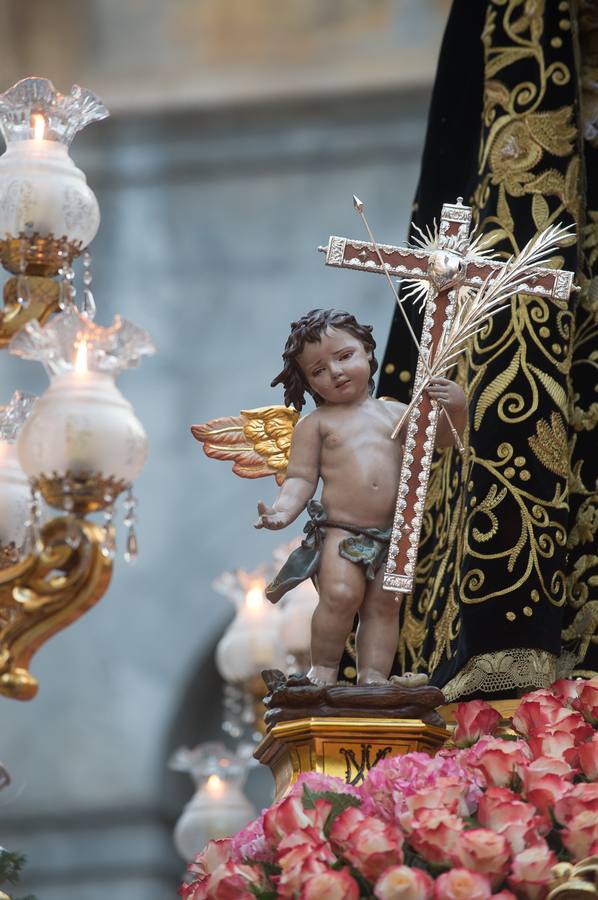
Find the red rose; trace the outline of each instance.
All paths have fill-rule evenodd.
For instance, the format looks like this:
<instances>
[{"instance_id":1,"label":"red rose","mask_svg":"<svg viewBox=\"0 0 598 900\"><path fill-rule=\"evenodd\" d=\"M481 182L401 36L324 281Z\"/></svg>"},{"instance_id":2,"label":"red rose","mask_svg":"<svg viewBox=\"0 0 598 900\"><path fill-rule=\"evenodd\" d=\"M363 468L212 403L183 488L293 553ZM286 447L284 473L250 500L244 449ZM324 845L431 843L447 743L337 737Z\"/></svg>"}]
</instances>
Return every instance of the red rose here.
<instances>
[{"instance_id":1,"label":"red rose","mask_svg":"<svg viewBox=\"0 0 598 900\"><path fill-rule=\"evenodd\" d=\"M585 683L581 688L577 699L573 704L575 708L579 710L587 721L594 725L598 725L598 676Z\"/></svg>"},{"instance_id":2,"label":"red rose","mask_svg":"<svg viewBox=\"0 0 598 900\"><path fill-rule=\"evenodd\" d=\"M346 868L336 871L330 871L311 876L305 882L300 896L301 900L358 900L360 893L359 886Z\"/></svg>"},{"instance_id":3,"label":"red rose","mask_svg":"<svg viewBox=\"0 0 598 900\"><path fill-rule=\"evenodd\" d=\"M508 872L511 855L511 849L505 837L485 828L478 828L464 831L456 846L453 858L455 865L462 866L469 870L485 875L489 878L493 886L497 887L504 879Z\"/></svg>"},{"instance_id":4,"label":"red rose","mask_svg":"<svg viewBox=\"0 0 598 900\"><path fill-rule=\"evenodd\" d=\"M508 880L510 886L516 891L517 895L525 900L540 900L546 896L548 886L552 879L552 868L557 862L556 855L548 847L544 840L536 845L528 848L513 857L511 875Z\"/></svg>"},{"instance_id":5,"label":"red rose","mask_svg":"<svg viewBox=\"0 0 598 900\"><path fill-rule=\"evenodd\" d=\"M464 829L464 823L458 816L448 813L444 810L437 810L421 809L414 820L410 837L410 842L414 849L424 857L428 862L439 865L449 865L458 840Z\"/></svg>"},{"instance_id":6,"label":"red rose","mask_svg":"<svg viewBox=\"0 0 598 900\"><path fill-rule=\"evenodd\" d=\"M538 815L536 809L531 804L524 802L513 792L507 789L492 787L481 797L477 814L477 818L481 825L505 837L513 852L517 853L540 840L537 833L547 833L550 829L550 824L542 817Z\"/></svg>"},{"instance_id":7,"label":"red rose","mask_svg":"<svg viewBox=\"0 0 598 900\"><path fill-rule=\"evenodd\" d=\"M374 881L390 866L401 864L403 860L402 850L403 834L397 826L374 817L364 815L359 809L352 807L341 813L333 823L330 834L330 840L333 847L369 880Z\"/></svg>"},{"instance_id":8,"label":"red rose","mask_svg":"<svg viewBox=\"0 0 598 900\"><path fill-rule=\"evenodd\" d=\"M485 876L464 868L456 868L440 875L435 883L434 900L486 900L492 896L492 891L489 880Z\"/></svg>"},{"instance_id":9,"label":"red rose","mask_svg":"<svg viewBox=\"0 0 598 900\"><path fill-rule=\"evenodd\" d=\"M374 888L374 896L379 900L432 900L434 889L434 881L422 870L401 865L391 867L384 872L377 881Z\"/></svg>"},{"instance_id":10,"label":"red rose","mask_svg":"<svg viewBox=\"0 0 598 900\"><path fill-rule=\"evenodd\" d=\"M595 734L591 740L578 748L579 764L581 769L586 777L591 781L598 781L598 734Z\"/></svg>"},{"instance_id":11,"label":"red rose","mask_svg":"<svg viewBox=\"0 0 598 900\"><path fill-rule=\"evenodd\" d=\"M545 756L540 756L527 763L522 771L526 770L538 774L555 774L567 780L572 780L578 770L569 765L564 759Z\"/></svg>"},{"instance_id":12,"label":"red rose","mask_svg":"<svg viewBox=\"0 0 598 900\"><path fill-rule=\"evenodd\" d=\"M501 720L500 714L484 700L475 700L459 704L455 712L455 719L458 724L453 736L454 743L460 747L470 746L474 743L484 734L493 734Z\"/></svg>"}]
</instances>

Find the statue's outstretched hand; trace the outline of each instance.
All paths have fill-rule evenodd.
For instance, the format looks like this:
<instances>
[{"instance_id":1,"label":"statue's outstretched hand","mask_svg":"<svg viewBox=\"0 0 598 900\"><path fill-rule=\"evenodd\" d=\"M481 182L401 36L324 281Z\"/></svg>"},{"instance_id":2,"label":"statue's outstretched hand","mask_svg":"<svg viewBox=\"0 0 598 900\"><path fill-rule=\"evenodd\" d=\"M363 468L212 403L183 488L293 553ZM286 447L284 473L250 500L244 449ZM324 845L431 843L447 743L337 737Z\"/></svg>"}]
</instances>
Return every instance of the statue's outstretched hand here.
<instances>
[{"instance_id":1,"label":"statue's outstretched hand","mask_svg":"<svg viewBox=\"0 0 598 900\"><path fill-rule=\"evenodd\" d=\"M277 530L286 527L289 523L289 516L285 513L277 511L273 508L266 506L262 501L258 501L258 520L253 524L256 529L265 528L272 530Z\"/></svg>"}]
</instances>

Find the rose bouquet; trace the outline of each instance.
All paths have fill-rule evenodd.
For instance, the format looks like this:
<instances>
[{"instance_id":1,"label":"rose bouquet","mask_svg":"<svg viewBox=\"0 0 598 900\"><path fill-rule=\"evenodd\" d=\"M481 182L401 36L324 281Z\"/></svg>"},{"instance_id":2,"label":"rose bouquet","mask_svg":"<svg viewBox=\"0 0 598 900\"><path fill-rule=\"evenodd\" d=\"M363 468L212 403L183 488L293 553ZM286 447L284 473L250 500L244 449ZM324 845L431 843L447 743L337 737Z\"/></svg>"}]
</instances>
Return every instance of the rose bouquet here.
<instances>
[{"instance_id":1,"label":"rose bouquet","mask_svg":"<svg viewBox=\"0 0 598 900\"><path fill-rule=\"evenodd\" d=\"M232 838L211 842L189 867L188 880L178 891L185 900L241 900L287 898L310 900L356 900L363 897L381 900L484 900L489 897L543 900L571 865L598 852L598 677L588 681L560 681L525 696L502 737L494 736L501 723L499 714L483 700L459 704L452 743L433 756L417 752L381 760L359 787L346 786L340 779L314 773L301 776L287 796Z\"/></svg>"}]
</instances>

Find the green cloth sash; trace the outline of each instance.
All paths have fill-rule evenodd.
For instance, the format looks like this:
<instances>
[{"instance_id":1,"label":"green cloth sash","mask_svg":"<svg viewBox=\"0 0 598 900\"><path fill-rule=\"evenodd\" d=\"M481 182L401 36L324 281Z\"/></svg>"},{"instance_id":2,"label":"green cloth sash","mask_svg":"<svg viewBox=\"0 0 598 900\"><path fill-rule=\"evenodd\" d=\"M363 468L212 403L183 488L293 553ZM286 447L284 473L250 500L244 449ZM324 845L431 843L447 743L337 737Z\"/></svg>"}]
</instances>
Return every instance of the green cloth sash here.
<instances>
[{"instance_id":1,"label":"green cloth sash","mask_svg":"<svg viewBox=\"0 0 598 900\"><path fill-rule=\"evenodd\" d=\"M319 501L310 500L306 507L310 518L303 529L306 536L299 547L292 552L276 576L266 588L266 596L272 603L276 603L289 591L308 578L314 578L319 568L326 528L338 528L350 532L351 536L343 539L339 544L339 554L350 562L364 564L366 578L371 581L385 560L390 536L391 528L384 531L374 528L362 528L351 524L335 522L328 520L325 509Z\"/></svg>"}]
</instances>

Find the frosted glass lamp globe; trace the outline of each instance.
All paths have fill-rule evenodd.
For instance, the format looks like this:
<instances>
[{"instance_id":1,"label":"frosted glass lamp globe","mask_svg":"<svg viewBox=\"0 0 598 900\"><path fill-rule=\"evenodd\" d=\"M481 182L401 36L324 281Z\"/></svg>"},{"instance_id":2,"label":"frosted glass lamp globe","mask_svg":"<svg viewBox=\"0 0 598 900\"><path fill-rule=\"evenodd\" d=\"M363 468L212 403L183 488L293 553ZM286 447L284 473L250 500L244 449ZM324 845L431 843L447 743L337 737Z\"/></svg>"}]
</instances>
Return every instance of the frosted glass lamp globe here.
<instances>
[{"instance_id":1,"label":"frosted glass lamp globe","mask_svg":"<svg viewBox=\"0 0 598 900\"><path fill-rule=\"evenodd\" d=\"M87 184L85 174L76 167L69 154L69 145L76 132L89 123L107 117L108 111L94 94L75 85L68 96L60 94L46 78L25 78L0 96L0 128L6 142L6 151L0 158L0 234L15 238L21 235L41 235L82 248L86 247L96 234L100 220L98 202Z\"/></svg>"},{"instance_id":2,"label":"frosted glass lamp globe","mask_svg":"<svg viewBox=\"0 0 598 900\"><path fill-rule=\"evenodd\" d=\"M279 610L265 599L263 584L257 584L248 590L246 596L235 617L216 647L216 663L219 673L225 681L235 683L247 682L259 676L264 669L276 668L285 669L285 653L281 645L279 628L280 616Z\"/></svg>"},{"instance_id":3,"label":"frosted glass lamp globe","mask_svg":"<svg viewBox=\"0 0 598 900\"><path fill-rule=\"evenodd\" d=\"M0 547L7 547L13 544L16 550L23 544L25 534L25 525L29 515L31 492L28 479L20 465L15 444L0 439Z\"/></svg>"}]
</instances>

